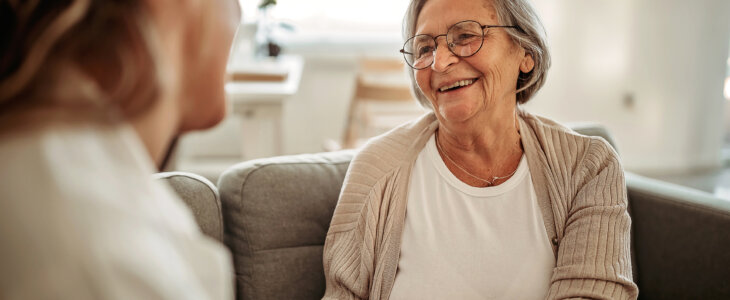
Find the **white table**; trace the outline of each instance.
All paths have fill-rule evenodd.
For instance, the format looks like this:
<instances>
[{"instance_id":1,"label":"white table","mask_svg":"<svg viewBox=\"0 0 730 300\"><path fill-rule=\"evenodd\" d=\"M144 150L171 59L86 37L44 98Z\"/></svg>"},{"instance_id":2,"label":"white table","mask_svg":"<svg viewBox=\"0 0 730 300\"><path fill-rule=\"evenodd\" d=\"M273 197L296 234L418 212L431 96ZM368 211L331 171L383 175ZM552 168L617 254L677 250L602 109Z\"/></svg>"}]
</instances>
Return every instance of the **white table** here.
<instances>
[{"instance_id":1,"label":"white table","mask_svg":"<svg viewBox=\"0 0 730 300\"><path fill-rule=\"evenodd\" d=\"M298 91L304 63L302 58L298 56L281 56L275 60L247 62L233 65L228 71L267 74L283 74L287 78L282 81L236 81L227 83L225 87L226 97L231 104L233 114L241 120L242 147L241 152L242 159L246 160L283 154L283 137L282 110L284 102Z\"/></svg>"}]
</instances>

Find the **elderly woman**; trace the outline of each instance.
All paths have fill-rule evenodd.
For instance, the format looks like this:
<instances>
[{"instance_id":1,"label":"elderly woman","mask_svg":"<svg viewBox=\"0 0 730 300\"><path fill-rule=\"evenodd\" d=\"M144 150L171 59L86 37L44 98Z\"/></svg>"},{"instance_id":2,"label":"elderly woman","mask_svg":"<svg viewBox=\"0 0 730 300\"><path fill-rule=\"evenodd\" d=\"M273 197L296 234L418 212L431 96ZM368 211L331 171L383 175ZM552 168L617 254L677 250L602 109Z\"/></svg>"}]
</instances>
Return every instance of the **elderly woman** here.
<instances>
[{"instance_id":1,"label":"elderly woman","mask_svg":"<svg viewBox=\"0 0 730 300\"><path fill-rule=\"evenodd\" d=\"M519 105L530 100L544 82L549 63L549 57L541 24L527 0L412 0L404 21L406 43L401 51L412 70L413 90L423 105L432 109L432 113L372 140L353 158L327 235L324 253L327 299L559 299L568 298L633 299L639 292L632 280L629 240L630 223L622 169L616 154L604 140L579 135L552 121L520 110Z\"/></svg>"},{"instance_id":2,"label":"elderly woman","mask_svg":"<svg viewBox=\"0 0 730 300\"><path fill-rule=\"evenodd\" d=\"M230 254L223 246L201 233L187 207L166 187L150 179L164 157L171 139L182 132L210 127L219 122L225 113L223 85L228 54L240 17L237 0L65 0L61 1L0 0L0 157L0 259L0 299L229 299L233 296Z\"/></svg>"}]
</instances>

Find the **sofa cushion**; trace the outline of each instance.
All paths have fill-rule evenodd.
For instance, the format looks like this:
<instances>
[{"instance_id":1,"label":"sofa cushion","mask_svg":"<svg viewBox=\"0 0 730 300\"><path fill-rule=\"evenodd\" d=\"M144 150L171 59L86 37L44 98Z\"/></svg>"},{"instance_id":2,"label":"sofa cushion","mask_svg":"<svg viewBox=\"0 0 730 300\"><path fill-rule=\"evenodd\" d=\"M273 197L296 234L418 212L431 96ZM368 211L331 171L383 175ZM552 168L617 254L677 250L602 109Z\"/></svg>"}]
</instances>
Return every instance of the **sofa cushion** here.
<instances>
[{"instance_id":1,"label":"sofa cushion","mask_svg":"<svg viewBox=\"0 0 730 300\"><path fill-rule=\"evenodd\" d=\"M221 204L217 188L208 180L198 175L185 172L165 172L156 174L155 173L154 178L166 182L187 205L192 211L197 223L203 233L219 241L223 242L223 223L221 211Z\"/></svg>"},{"instance_id":2,"label":"sofa cushion","mask_svg":"<svg viewBox=\"0 0 730 300\"><path fill-rule=\"evenodd\" d=\"M323 246L345 174L354 152L343 151L311 155L301 155L255 160L235 165L222 174L218 184L222 200L227 244L234 254L238 299L319 299L324 295L325 281L322 260Z\"/></svg>"}]
</instances>

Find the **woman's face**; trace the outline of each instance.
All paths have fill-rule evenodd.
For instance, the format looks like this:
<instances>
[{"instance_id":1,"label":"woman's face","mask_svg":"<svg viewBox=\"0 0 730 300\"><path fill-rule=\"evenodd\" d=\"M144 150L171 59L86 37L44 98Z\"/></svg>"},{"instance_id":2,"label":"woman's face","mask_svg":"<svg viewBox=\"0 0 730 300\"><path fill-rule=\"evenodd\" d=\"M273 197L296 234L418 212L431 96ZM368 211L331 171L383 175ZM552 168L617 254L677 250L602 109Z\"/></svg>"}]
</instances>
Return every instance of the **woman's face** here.
<instances>
[{"instance_id":1,"label":"woman's face","mask_svg":"<svg viewBox=\"0 0 730 300\"><path fill-rule=\"evenodd\" d=\"M504 28L492 28L485 31L483 47L471 57L458 57L449 51L444 37L439 37L432 67L419 70L414 70L416 81L423 93L431 102L439 119L454 122L464 122L491 110L511 112L516 102L516 86L520 71L529 72L532 68L532 59L524 50L511 40ZM483 25L512 25L498 23L496 12L489 1L457 0L429 0L422 9L416 24L416 34L427 34L433 36L445 34L451 25L466 20L474 20ZM441 89L461 80L474 81L470 84L460 88L441 91Z\"/></svg>"},{"instance_id":2,"label":"woman's face","mask_svg":"<svg viewBox=\"0 0 730 300\"><path fill-rule=\"evenodd\" d=\"M226 112L226 106L224 86L226 79L226 67L235 32L240 23L240 8L237 0L192 0L189 17L186 23L188 27L183 41L182 69L180 98L182 111L180 131L185 132L191 130L208 128L214 126L222 120Z\"/></svg>"}]
</instances>

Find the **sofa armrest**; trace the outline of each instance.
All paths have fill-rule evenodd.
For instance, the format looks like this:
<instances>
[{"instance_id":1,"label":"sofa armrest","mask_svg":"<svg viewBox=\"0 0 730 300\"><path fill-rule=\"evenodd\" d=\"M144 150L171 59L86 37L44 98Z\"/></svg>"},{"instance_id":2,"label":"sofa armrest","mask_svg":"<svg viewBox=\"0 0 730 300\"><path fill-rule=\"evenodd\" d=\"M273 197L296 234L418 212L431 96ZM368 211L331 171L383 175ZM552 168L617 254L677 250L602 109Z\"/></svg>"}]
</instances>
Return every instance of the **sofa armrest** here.
<instances>
[{"instance_id":1,"label":"sofa armrest","mask_svg":"<svg viewBox=\"0 0 730 300\"><path fill-rule=\"evenodd\" d=\"M626 172L626 179L634 232L635 252L638 265L638 278L634 278L640 286L640 299L730 299L730 285L727 280L730 276L730 201L726 201L704 192Z\"/></svg>"},{"instance_id":2,"label":"sofa armrest","mask_svg":"<svg viewBox=\"0 0 730 300\"><path fill-rule=\"evenodd\" d=\"M192 211L197 223L203 233L223 243L223 224L220 200L218 190L210 181L201 176L195 174L184 172L162 172L154 175L154 178L166 182L187 205Z\"/></svg>"}]
</instances>

